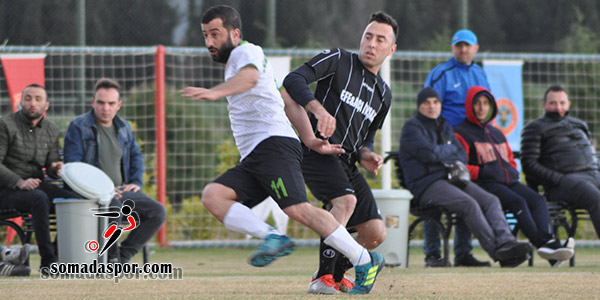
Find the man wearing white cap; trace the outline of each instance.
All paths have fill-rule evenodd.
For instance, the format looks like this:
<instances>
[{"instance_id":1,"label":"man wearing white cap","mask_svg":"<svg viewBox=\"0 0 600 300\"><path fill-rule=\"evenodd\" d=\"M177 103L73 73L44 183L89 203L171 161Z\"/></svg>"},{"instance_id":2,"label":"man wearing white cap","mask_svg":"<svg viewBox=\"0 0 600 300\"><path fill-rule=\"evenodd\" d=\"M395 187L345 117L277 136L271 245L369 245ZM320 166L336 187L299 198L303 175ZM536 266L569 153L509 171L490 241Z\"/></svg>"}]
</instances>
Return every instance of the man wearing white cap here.
<instances>
[{"instance_id":1,"label":"man wearing white cap","mask_svg":"<svg viewBox=\"0 0 600 300\"><path fill-rule=\"evenodd\" d=\"M432 69L425 80L425 87L432 87L440 94L442 101L442 108L441 117L445 118L447 123L454 127L465 119L465 100L468 89L472 86L482 86L491 91L486 75L482 68L473 61L479 47L477 36L471 30L463 29L455 33L451 42L453 57ZM455 257L455 266L491 266L490 262L481 262L472 257L471 233L460 220L456 227L454 247ZM439 231L435 224L428 221L424 223L424 233L425 247L424 247L426 266L437 267L444 267L443 260L440 255L440 248Z\"/></svg>"}]
</instances>

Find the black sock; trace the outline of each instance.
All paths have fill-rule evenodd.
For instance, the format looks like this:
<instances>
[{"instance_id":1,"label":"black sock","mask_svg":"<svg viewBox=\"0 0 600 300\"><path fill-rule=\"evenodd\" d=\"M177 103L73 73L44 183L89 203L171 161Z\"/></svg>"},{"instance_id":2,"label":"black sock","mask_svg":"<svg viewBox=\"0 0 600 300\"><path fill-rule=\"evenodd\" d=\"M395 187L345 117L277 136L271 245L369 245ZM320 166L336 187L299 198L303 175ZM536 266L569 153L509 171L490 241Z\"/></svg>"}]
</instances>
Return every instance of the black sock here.
<instances>
[{"instance_id":1,"label":"black sock","mask_svg":"<svg viewBox=\"0 0 600 300\"><path fill-rule=\"evenodd\" d=\"M320 246L319 259L319 268L316 279L324 275L329 274L333 274L337 258L341 255L340 253L331 247L325 244L323 238L321 238Z\"/></svg>"},{"instance_id":2,"label":"black sock","mask_svg":"<svg viewBox=\"0 0 600 300\"><path fill-rule=\"evenodd\" d=\"M338 253L338 258L335 265L334 270L333 276L335 282L339 282L343 279L345 272L352 268L353 266L352 264L346 256L340 253Z\"/></svg>"}]
</instances>

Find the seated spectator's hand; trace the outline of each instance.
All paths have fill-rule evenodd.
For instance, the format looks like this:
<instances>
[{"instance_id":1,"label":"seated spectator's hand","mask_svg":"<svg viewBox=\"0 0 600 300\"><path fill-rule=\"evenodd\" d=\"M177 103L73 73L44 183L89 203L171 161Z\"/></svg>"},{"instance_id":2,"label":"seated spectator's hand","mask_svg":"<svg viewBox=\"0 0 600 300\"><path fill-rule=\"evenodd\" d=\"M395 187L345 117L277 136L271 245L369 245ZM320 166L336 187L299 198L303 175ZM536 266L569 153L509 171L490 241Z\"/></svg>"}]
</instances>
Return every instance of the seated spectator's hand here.
<instances>
[{"instance_id":1,"label":"seated spectator's hand","mask_svg":"<svg viewBox=\"0 0 600 300\"><path fill-rule=\"evenodd\" d=\"M141 189L140 188L138 185L134 184L126 184L122 185L120 190L123 192L127 192L131 191L133 192L137 192Z\"/></svg>"},{"instance_id":2,"label":"seated spectator's hand","mask_svg":"<svg viewBox=\"0 0 600 300\"><path fill-rule=\"evenodd\" d=\"M449 182L458 187L462 189L467 186L470 181L470 174L464 163L457 161L453 163L448 165L447 164L448 172L448 178Z\"/></svg>"},{"instance_id":3,"label":"seated spectator's hand","mask_svg":"<svg viewBox=\"0 0 600 300\"><path fill-rule=\"evenodd\" d=\"M64 163L62 162L53 162L51 165L51 167L55 173L56 173L58 177L61 177L61 170L64 165Z\"/></svg>"},{"instance_id":4,"label":"seated spectator's hand","mask_svg":"<svg viewBox=\"0 0 600 300\"><path fill-rule=\"evenodd\" d=\"M122 196L123 191L122 190L121 186L117 187L116 186L114 190L115 192L114 198L116 199L120 199Z\"/></svg>"},{"instance_id":5,"label":"seated spectator's hand","mask_svg":"<svg viewBox=\"0 0 600 300\"><path fill-rule=\"evenodd\" d=\"M23 180L24 179L20 179L17 183L17 188L20 188L18 189L23 190L28 191L33 190L40 186L41 181L40 179L34 178L30 178Z\"/></svg>"}]
</instances>

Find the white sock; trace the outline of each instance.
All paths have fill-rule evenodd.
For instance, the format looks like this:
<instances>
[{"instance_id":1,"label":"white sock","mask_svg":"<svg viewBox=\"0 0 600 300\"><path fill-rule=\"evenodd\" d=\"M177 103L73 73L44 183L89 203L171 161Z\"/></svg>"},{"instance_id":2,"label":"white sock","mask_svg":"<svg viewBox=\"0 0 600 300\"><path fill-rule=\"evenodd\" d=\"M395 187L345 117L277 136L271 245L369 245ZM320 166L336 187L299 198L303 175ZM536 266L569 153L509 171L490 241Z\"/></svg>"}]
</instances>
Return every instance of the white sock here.
<instances>
[{"instance_id":1,"label":"white sock","mask_svg":"<svg viewBox=\"0 0 600 300\"><path fill-rule=\"evenodd\" d=\"M361 265L371 262L370 256L367 250L359 244L355 240L341 224L337 229L324 239L324 243L334 248L339 251L347 257L354 266Z\"/></svg>"},{"instance_id":2,"label":"white sock","mask_svg":"<svg viewBox=\"0 0 600 300\"><path fill-rule=\"evenodd\" d=\"M251 209L244 205L239 203L235 203L230 208L226 214L223 221L224 224L227 229L240 233L247 234L262 239L271 234L276 234L281 235L277 230L258 218L252 211Z\"/></svg>"}]
</instances>

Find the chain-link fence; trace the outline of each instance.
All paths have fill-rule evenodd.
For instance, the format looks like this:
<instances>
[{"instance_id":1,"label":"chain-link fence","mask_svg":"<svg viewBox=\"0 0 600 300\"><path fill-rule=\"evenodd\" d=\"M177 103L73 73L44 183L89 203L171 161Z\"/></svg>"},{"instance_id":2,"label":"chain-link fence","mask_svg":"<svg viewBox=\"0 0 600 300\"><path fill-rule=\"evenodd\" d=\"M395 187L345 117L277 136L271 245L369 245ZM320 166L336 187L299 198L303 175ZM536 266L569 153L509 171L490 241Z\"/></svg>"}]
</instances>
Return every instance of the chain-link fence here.
<instances>
[{"instance_id":1,"label":"chain-link fence","mask_svg":"<svg viewBox=\"0 0 600 300\"><path fill-rule=\"evenodd\" d=\"M167 48L166 63L166 97L167 175L166 184L169 215L167 227L169 241L187 241L239 239L243 237L227 230L206 211L201 203L201 189L219 174L235 164L239 159L230 129L225 100L211 102L183 99L178 91L189 85L211 87L223 81L223 67L210 59L205 49L193 48ZM127 48L87 47L0 47L0 53L45 53L45 76L51 106L47 117L59 125L63 134L70 119L89 110L94 81L102 77L112 77L121 83L123 106L119 114L131 122L144 154L147 185L143 188L150 196L155 196L155 150L154 79L154 47ZM550 84L560 83L569 91L573 115L586 121L593 133L593 141L596 146L600 136L600 117L598 99L600 95L600 55L564 55L483 53L476 59L518 59L523 61L524 123L542 115L541 99L545 90ZM416 112L415 98L431 68L449 58L451 53L415 52L396 52L391 61L391 87L394 95L391 113L392 145L396 149L403 123ZM292 56L292 69L316 54L318 50L266 50L269 56ZM0 116L11 113L4 71L0 66ZM296 238L317 238L316 234L292 221L287 233ZM584 239L596 239L591 223L587 221L580 231ZM381 177L366 176L373 188L381 188Z\"/></svg>"}]
</instances>

